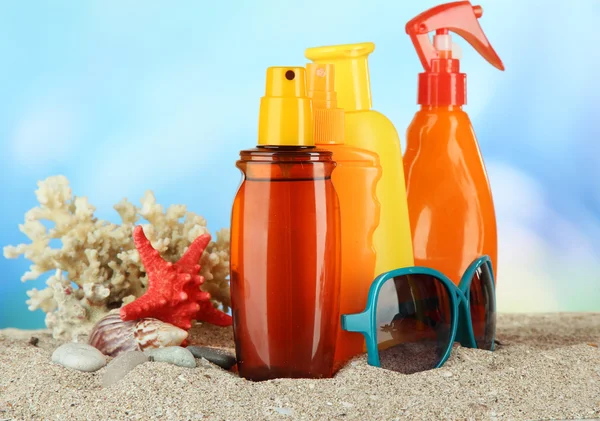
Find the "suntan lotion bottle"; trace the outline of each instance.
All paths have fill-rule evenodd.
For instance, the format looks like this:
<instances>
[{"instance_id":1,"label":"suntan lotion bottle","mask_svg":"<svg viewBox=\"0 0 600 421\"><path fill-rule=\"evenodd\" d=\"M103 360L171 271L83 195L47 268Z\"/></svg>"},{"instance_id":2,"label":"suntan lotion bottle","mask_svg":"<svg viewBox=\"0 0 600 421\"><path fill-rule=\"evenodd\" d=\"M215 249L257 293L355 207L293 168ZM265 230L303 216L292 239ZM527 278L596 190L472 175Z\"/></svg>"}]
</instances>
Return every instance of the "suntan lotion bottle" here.
<instances>
[{"instance_id":1,"label":"suntan lotion bottle","mask_svg":"<svg viewBox=\"0 0 600 421\"><path fill-rule=\"evenodd\" d=\"M308 96L312 99L314 118L314 140L317 147L331 151L337 166L332 175L332 181L340 201L342 256L340 296L340 313L359 313L365 308L375 268L376 256L373 244L373 235L379 222L380 206L376 196L376 187L381 175L381 168L377 154L345 144L344 139L344 109L338 108L336 92L334 88L335 68L333 64L308 63L307 71ZM343 330L338 327L335 360L336 368L364 351L364 337L360 334Z\"/></svg>"},{"instance_id":2,"label":"suntan lotion bottle","mask_svg":"<svg viewBox=\"0 0 600 421\"><path fill-rule=\"evenodd\" d=\"M462 36L494 67L504 70L502 62L488 41L477 19L483 15L481 6L472 6L467 0L439 5L424 12L407 23L406 30L412 41L425 71L418 76L418 101L420 108L407 130L407 147L404 157L408 201L416 265L428 266L444 273L457 284L472 261L484 254L490 255L495 275L497 268L497 238L495 213L491 190L483 160L470 119L462 107L466 102L466 75L459 70L460 58L453 47L450 31ZM436 32L431 43L429 32Z\"/></svg>"},{"instance_id":3,"label":"suntan lotion bottle","mask_svg":"<svg viewBox=\"0 0 600 421\"><path fill-rule=\"evenodd\" d=\"M266 92L260 104L257 148L241 151L237 165L244 177L235 198L232 211L231 234L230 282L234 337L239 375L251 380L262 380L282 377L295 378L322 378L332 376L336 337L339 322L340 242L340 224L339 201L330 177L335 167L331 152L314 147L312 104L306 93L306 72L304 67L270 67L266 74Z\"/></svg>"},{"instance_id":4,"label":"suntan lotion bottle","mask_svg":"<svg viewBox=\"0 0 600 421\"><path fill-rule=\"evenodd\" d=\"M380 221L373 237L373 242L376 253L376 262L374 276L401 267L412 266L414 262L408 213L401 147L397 131L389 119L382 114L372 109L372 104L368 64L368 57L375 49L374 43L364 43L308 48L304 55L313 62L334 64L336 73L335 88L338 98L338 106L345 110L345 144L372 152L378 155L382 169L382 175L377 185L376 194L381 206Z\"/></svg>"}]
</instances>

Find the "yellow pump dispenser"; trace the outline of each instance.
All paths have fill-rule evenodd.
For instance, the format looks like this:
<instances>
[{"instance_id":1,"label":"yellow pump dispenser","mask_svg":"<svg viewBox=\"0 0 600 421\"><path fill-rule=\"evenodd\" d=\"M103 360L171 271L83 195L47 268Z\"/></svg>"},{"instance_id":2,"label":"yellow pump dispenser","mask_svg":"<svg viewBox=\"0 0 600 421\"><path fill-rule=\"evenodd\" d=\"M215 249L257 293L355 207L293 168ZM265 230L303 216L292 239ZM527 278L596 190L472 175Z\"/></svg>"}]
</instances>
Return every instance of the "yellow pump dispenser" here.
<instances>
[{"instance_id":1,"label":"yellow pump dispenser","mask_svg":"<svg viewBox=\"0 0 600 421\"><path fill-rule=\"evenodd\" d=\"M377 185L376 195L381 207L379 224L373 236L373 244L376 254L375 276L394 269L413 265L414 261L408 212L402 155L398 133L392 123L383 114L371 109L372 105L368 65L368 57L375 49L373 42L309 48L305 51L305 57L316 63L324 64L329 63L335 65L335 90L337 94L338 106L345 110L345 144L378 154L383 174Z\"/></svg>"},{"instance_id":2,"label":"yellow pump dispenser","mask_svg":"<svg viewBox=\"0 0 600 421\"><path fill-rule=\"evenodd\" d=\"M283 146L314 146L313 129L313 117L311 100L306 95L306 70L301 67L294 68L286 67L270 67L267 72L265 95L261 99L260 103L259 122L258 145Z\"/></svg>"}]
</instances>

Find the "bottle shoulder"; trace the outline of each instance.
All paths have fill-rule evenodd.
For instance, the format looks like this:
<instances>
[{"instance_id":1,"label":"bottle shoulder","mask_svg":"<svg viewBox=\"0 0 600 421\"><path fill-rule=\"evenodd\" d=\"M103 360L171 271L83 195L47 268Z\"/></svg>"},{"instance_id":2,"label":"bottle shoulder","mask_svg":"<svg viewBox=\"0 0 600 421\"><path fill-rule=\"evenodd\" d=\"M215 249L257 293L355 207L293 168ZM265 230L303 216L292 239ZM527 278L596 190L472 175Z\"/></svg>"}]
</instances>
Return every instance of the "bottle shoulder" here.
<instances>
[{"instance_id":1,"label":"bottle shoulder","mask_svg":"<svg viewBox=\"0 0 600 421\"><path fill-rule=\"evenodd\" d=\"M457 108L452 110L444 109L421 109L416 112L411 123L427 121L429 125L447 121L452 120L460 122L468 122L470 125L470 119L467 113L461 109Z\"/></svg>"},{"instance_id":2,"label":"bottle shoulder","mask_svg":"<svg viewBox=\"0 0 600 421\"><path fill-rule=\"evenodd\" d=\"M361 121L378 124L385 125L389 125L394 126L390 119L382 113L376 110L370 109L372 110L364 110L348 112L344 115L346 119L350 118L352 120Z\"/></svg>"},{"instance_id":3,"label":"bottle shoulder","mask_svg":"<svg viewBox=\"0 0 600 421\"><path fill-rule=\"evenodd\" d=\"M459 109L454 110L421 110L417 111L407 129L407 142L416 137L421 138L438 139L446 137L451 138L455 138L459 141L466 138L475 137L471 122L467 113Z\"/></svg>"},{"instance_id":4,"label":"bottle shoulder","mask_svg":"<svg viewBox=\"0 0 600 421\"><path fill-rule=\"evenodd\" d=\"M390 139L395 142L399 142L399 135L396 128L390 119L382 113L375 110L366 110L346 113L346 137L358 137L377 138L384 141Z\"/></svg>"},{"instance_id":5,"label":"bottle shoulder","mask_svg":"<svg viewBox=\"0 0 600 421\"><path fill-rule=\"evenodd\" d=\"M334 144L330 145L319 145L319 147L328 150L332 152L332 159L337 162L359 161L374 166L378 166L380 162L378 154L364 149L345 144Z\"/></svg>"}]
</instances>

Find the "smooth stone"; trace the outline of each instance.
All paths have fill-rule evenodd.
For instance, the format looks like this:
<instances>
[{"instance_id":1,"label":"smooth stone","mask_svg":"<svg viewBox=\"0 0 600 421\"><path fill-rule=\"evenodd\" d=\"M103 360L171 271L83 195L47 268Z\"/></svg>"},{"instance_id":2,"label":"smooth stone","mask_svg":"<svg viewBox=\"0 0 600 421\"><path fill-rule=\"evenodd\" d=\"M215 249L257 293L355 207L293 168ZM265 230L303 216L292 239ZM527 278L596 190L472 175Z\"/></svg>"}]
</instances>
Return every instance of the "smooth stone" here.
<instances>
[{"instance_id":1,"label":"smooth stone","mask_svg":"<svg viewBox=\"0 0 600 421\"><path fill-rule=\"evenodd\" d=\"M132 370L139 365L149 361L151 359L144 352L138 351L131 351L119 355L109 363L102 379L102 386L107 387L119 381L127 375Z\"/></svg>"},{"instance_id":2,"label":"smooth stone","mask_svg":"<svg viewBox=\"0 0 600 421\"><path fill-rule=\"evenodd\" d=\"M176 346L172 346L168 347L147 349L144 351L148 356L152 357L155 362L167 362L178 366L192 368L196 368L196 362L194 356L190 351L182 347Z\"/></svg>"},{"instance_id":3,"label":"smooth stone","mask_svg":"<svg viewBox=\"0 0 600 421\"><path fill-rule=\"evenodd\" d=\"M217 348L198 346L191 345L186 348L197 358L204 358L210 362L219 366L224 369L228 370L232 368L236 363L236 357L230 353L225 350Z\"/></svg>"},{"instance_id":4,"label":"smooth stone","mask_svg":"<svg viewBox=\"0 0 600 421\"><path fill-rule=\"evenodd\" d=\"M293 409L289 408L285 408L277 407L275 409L278 413L282 415L291 416L294 414Z\"/></svg>"},{"instance_id":5,"label":"smooth stone","mask_svg":"<svg viewBox=\"0 0 600 421\"><path fill-rule=\"evenodd\" d=\"M106 365L106 356L101 353L98 349L90 345L83 343L66 343L57 348L52 355L52 361L65 367L86 372L93 372L98 370Z\"/></svg>"}]
</instances>

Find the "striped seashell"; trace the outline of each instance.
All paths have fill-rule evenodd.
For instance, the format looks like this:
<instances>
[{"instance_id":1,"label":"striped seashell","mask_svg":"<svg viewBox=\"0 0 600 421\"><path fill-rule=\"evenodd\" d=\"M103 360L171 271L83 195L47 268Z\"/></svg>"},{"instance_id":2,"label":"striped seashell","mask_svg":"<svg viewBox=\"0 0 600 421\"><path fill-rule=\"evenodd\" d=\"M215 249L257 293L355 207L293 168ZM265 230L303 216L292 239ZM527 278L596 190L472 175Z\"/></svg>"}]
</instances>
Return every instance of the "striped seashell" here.
<instances>
[{"instance_id":1,"label":"striped seashell","mask_svg":"<svg viewBox=\"0 0 600 421\"><path fill-rule=\"evenodd\" d=\"M175 326L153 318L146 318L134 321L122 321L118 310L113 310L108 314L97 322L89 336L88 343L98 349L104 354L108 356L115 357L124 352L171 346L178 346L187 338L188 334L186 331Z\"/></svg>"},{"instance_id":2,"label":"striped seashell","mask_svg":"<svg viewBox=\"0 0 600 421\"><path fill-rule=\"evenodd\" d=\"M136 342L137 342L141 350L149 348L158 348L170 346L178 346L187 338L188 334L186 331L168 323L152 318L145 318L137 321L133 334Z\"/></svg>"}]
</instances>

